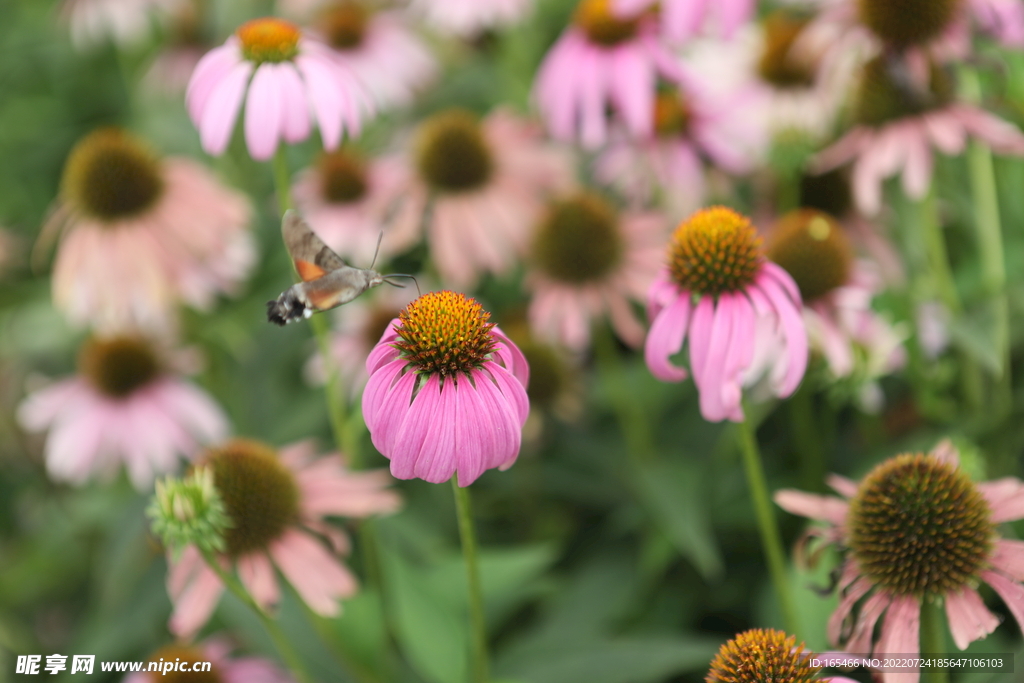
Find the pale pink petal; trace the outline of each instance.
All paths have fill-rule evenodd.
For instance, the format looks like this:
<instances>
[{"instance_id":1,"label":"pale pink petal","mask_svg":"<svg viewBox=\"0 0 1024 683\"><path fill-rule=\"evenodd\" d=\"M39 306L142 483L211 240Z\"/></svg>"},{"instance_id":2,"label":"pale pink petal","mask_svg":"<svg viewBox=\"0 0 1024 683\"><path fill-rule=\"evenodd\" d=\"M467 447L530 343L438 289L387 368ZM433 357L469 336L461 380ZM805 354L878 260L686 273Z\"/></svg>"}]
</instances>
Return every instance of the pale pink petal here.
<instances>
[{"instance_id":1,"label":"pale pink petal","mask_svg":"<svg viewBox=\"0 0 1024 683\"><path fill-rule=\"evenodd\" d=\"M370 405L364 397L364 418L367 422L373 444L383 455L390 458L394 449L395 438L400 427L407 417L413 401L413 389L419 377L416 372L408 372L401 377ZM367 386L368 391L379 373L371 376ZM391 472L395 475L396 467L392 461ZM420 393L424 390L421 386ZM370 427L371 422L374 426Z\"/></svg>"},{"instance_id":2,"label":"pale pink petal","mask_svg":"<svg viewBox=\"0 0 1024 683\"><path fill-rule=\"evenodd\" d=\"M993 552L989 559L990 565L996 570L1018 581L1024 581L1024 541L1005 539L996 539Z\"/></svg>"},{"instance_id":3,"label":"pale pink petal","mask_svg":"<svg viewBox=\"0 0 1024 683\"><path fill-rule=\"evenodd\" d=\"M196 65L188 84L185 97L187 109L193 122L198 125L211 95L218 87L222 81L241 60L237 45L229 43L213 49L203 56Z\"/></svg>"},{"instance_id":4,"label":"pale pink petal","mask_svg":"<svg viewBox=\"0 0 1024 683\"><path fill-rule=\"evenodd\" d=\"M280 71L291 70L290 66L284 66L267 62L257 68L249 86L244 117L244 130L246 143L253 160L266 161L272 157L277 148L282 130L284 95L281 86Z\"/></svg>"},{"instance_id":5,"label":"pale pink petal","mask_svg":"<svg viewBox=\"0 0 1024 683\"><path fill-rule=\"evenodd\" d=\"M310 106L300 76L292 63L286 62L281 64L278 77L283 110L282 129L284 139L290 143L295 143L305 140L309 136L311 128Z\"/></svg>"},{"instance_id":6,"label":"pale pink petal","mask_svg":"<svg viewBox=\"0 0 1024 683\"><path fill-rule=\"evenodd\" d=\"M944 599L948 624L955 644L960 650L964 650L972 642L985 637L994 631L1001 621L987 609L977 591L969 587L965 587L958 593L947 593Z\"/></svg>"},{"instance_id":7,"label":"pale pink petal","mask_svg":"<svg viewBox=\"0 0 1024 683\"><path fill-rule=\"evenodd\" d=\"M246 60L234 65L231 70L220 82L215 91L211 93L198 125L203 150L212 155L220 155L226 150L240 109L248 80L254 65Z\"/></svg>"},{"instance_id":8,"label":"pale pink petal","mask_svg":"<svg viewBox=\"0 0 1024 683\"><path fill-rule=\"evenodd\" d=\"M315 613L332 618L340 613L339 599L353 596L358 589L355 577L316 540L304 533L294 530L289 530L270 546L270 554L278 568L303 600Z\"/></svg>"},{"instance_id":9,"label":"pale pink petal","mask_svg":"<svg viewBox=\"0 0 1024 683\"><path fill-rule=\"evenodd\" d=\"M718 299L708 341L708 350L702 374L699 401L701 414L707 421L718 422L728 417L722 402L722 392L726 360L729 352L728 344L732 336L734 300L734 294L722 293Z\"/></svg>"},{"instance_id":10,"label":"pale pink petal","mask_svg":"<svg viewBox=\"0 0 1024 683\"><path fill-rule=\"evenodd\" d=\"M932 450L929 455L940 462L958 467L960 465L959 454L957 449L951 440L947 438L939 442Z\"/></svg>"},{"instance_id":11,"label":"pale pink petal","mask_svg":"<svg viewBox=\"0 0 1024 683\"><path fill-rule=\"evenodd\" d=\"M653 118L654 74L648 63L647 58L630 44L613 51L609 73L609 83L612 99L633 135L646 138L651 132Z\"/></svg>"},{"instance_id":12,"label":"pale pink petal","mask_svg":"<svg viewBox=\"0 0 1024 683\"><path fill-rule=\"evenodd\" d=\"M977 484L978 488L990 506L993 522L998 523L1013 521L1024 518L1024 481L1011 477Z\"/></svg>"},{"instance_id":13,"label":"pale pink petal","mask_svg":"<svg viewBox=\"0 0 1024 683\"><path fill-rule=\"evenodd\" d=\"M209 619L217 605L223 586L216 574L204 564L197 570L189 584L174 599L174 609L168 625L169 630L178 637L191 639Z\"/></svg>"},{"instance_id":14,"label":"pale pink petal","mask_svg":"<svg viewBox=\"0 0 1024 683\"><path fill-rule=\"evenodd\" d=\"M260 606L266 609L276 604L279 599L279 590L273 568L268 558L261 552L256 552L239 557L236 564L239 577L246 587L250 594Z\"/></svg>"},{"instance_id":15,"label":"pale pink petal","mask_svg":"<svg viewBox=\"0 0 1024 683\"><path fill-rule=\"evenodd\" d=\"M1019 628L1024 629L1024 589L1019 582L1013 581L994 571L985 571L980 574L981 579L990 585L1002 599L1016 620Z\"/></svg>"},{"instance_id":16,"label":"pale pink petal","mask_svg":"<svg viewBox=\"0 0 1024 683\"><path fill-rule=\"evenodd\" d=\"M703 388L703 372L709 350L710 336L714 313L714 303L712 297L703 296L698 303L690 322L689 340L690 360L690 366L694 381L699 390Z\"/></svg>"},{"instance_id":17,"label":"pale pink petal","mask_svg":"<svg viewBox=\"0 0 1024 683\"><path fill-rule=\"evenodd\" d=\"M779 317L786 340L786 373L781 382L775 387L777 397L784 398L790 395L801 382L808 362L808 348L806 332L800 315L793 301L772 278L759 277L757 283L761 290L769 300Z\"/></svg>"},{"instance_id":18,"label":"pale pink petal","mask_svg":"<svg viewBox=\"0 0 1024 683\"><path fill-rule=\"evenodd\" d=\"M919 651L919 638L921 605L916 597L894 597L887 611L883 622L881 634L875 651L876 655L883 658L888 655L916 656ZM884 673L885 683L916 683L919 679L919 672Z\"/></svg>"},{"instance_id":19,"label":"pale pink petal","mask_svg":"<svg viewBox=\"0 0 1024 683\"><path fill-rule=\"evenodd\" d=\"M295 62L305 81L306 91L310 96L310 102L317 121L324 147L329 150L335 149L340 144L342 129L342 113L344 105L341 94L335 82L329 65L320 59L303 54L296 56Z\"/></svg>"},{"instance_id":20,"label":"pale pink petal","mask_svg":"<svg viewBox=\"0 0 1024 683\"><path fill-rule=\"evenodd\" d=\"M845 522L846 516L849 506L848 501L832 496L824 496L791 489L783 489L775 492L773 499L781 508L793 514L809 518L828 522L837 526L842 526Z\"/></svg>"},{"instance_id":21,"label":"pale pink petal","mask_svg":"<svg viewBox=\"0 0 1024 683\"><path fill-rule=\"evenodd\" d=\"M892 595L885 591L879 591L872 594L861 607L857 619L850 637L846 644L846 648L849 652L864 654L871 652L876 622L890 606L893 599ZM832 625L830 620L830 635Z\"/></svg>"},{"instance_id":22,"label":"pale pink petal","mask_svg":"<svg viewBox=\"0 0 1024 683\"><path fill-rule=\"evenodd\" d=\"M827 633L829 641L834 644L838 643L842 636L844 625L854 605L864 597L873 587L873 583L865 577L859 577L847 590L840 592L841 598L835 610L830 616L827 623ZM862 609L857 622L864 620L866 610ZM875 621L871 621L872 627Z\"/></svg>"},{"instance_id":23,"label":"pale pink petal","mask_svg":"<svg viewBox=\"0 0 1024 683\"><path fill-rule=\"evenodd\" d=\"M931 184L933 163L933 158L924 131L916 130L907 132L905 143L907 147L907 158L902 177L902 187L907 196L913 199L920 199L925 196Z\"/></svg>"},{"instance_id":24,"label":"pale pink petal","mask_svg":"<svg viewBox=\"0 0 1024 683\"><path fill-rule=\"evenodd\" d=\"M859 485L848 478L835 474L829 474L826 478L827 485L835 491L847 498L852 498L857 492Z\"/></svg>"},{"instance_id":25,"label":"pale pink petal","mask_svg":"<svg viewBox=\"0 0 1024 683\"><path fill-rule=\"evenodd\" d=\"M690 295L687 291L677 294L676 298L667 308L663 308L655 317L646 338L644 350L645 361L652 375L664 382L680 382L688 376L687 370L672 363L669 358L681 350L686 335L690 314Z\"/></svg>"}]
</instances>

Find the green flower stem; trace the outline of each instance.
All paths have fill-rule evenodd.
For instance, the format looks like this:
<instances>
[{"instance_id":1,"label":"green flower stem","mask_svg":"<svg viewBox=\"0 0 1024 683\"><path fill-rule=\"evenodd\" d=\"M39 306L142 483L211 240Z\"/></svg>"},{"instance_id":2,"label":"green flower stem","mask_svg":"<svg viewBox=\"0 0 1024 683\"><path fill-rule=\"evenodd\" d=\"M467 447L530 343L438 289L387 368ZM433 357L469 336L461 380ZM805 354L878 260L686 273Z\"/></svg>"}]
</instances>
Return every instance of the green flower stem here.
<instances>
[{"instance_id":1,"label":"green flower stem","mask_svg":"<svg viewBox=\"0 0 1024 683\"><path fill-rule=\"evenodd\" d=\"M923 600L921 610L920 633L920 651L923 657L930 655L941 655L948 651L945 634L945 621L942 608L939 603L935 601ZM921 683L949 683L948 669L944 667L938 667L934 669L921 671Z\"/></svg>"},{"instance_id":2,"label":"green flower stem","mask_svg":"<svg viewBox=\"0 0 1024 683\"><path fill-rule=\"evenodd\" d=\"M1006 270L997 187L991 151L985 144L975 139L970 143L967 157L980 259L982 283L993 314L995 339L997 356L1001 362L1001 373L997 378L998 394L1002 402L1001 408L1008 409L1011 399L1009 307L1006 292ZM964 68L959 71L959 78L964 97L970 102L979 102L981 98L981 88L977 74L973 69Z\"/></svg>"},{"instance_id":3,"label":"green flower stem","mask_svg":"<svg viewBox=\"0 0 1024 683\"><path fill-rule=\"evenodd\" d=\"M288 639L279 626L251 596L240 581L230 572L223 569L219 563L217 557L210 551L202 551L205 561L231 593L238 598L255 612L298 683L312 683L312 679L306 670L304 665Z\"/></svg>"},{"instance_id":4,"label":"green flower stem","mask_svg":"<svg viewBox=\"0 0 1024 683\"><path fill-rule=\"evenodd\" d=\"M327 320L322 315L314 315L309 320L315 336L327 377L325 391L329 417L336 447L347 456L351 469L361 469L363 465L358 436L349 428L348 411L343 398L338 369L330 350L330 338ZM274 179L281 215L293 207L290 188L290 176L285 146L280 145L273 160Z\"/></svg>"},{"instance_id":5,"label":"green flower stem","mask_svg":"<svg viewBox=\"0 0 1024 683\"><path fill-rule=\"evenodd\" d=\"M739 424L740 444L764 551L782 613L785 630L789 633L799 633L794 602L787 577L785 554L777 524L771 504L762 461L754 430L746 419ZM749 407L745 405L745 414L749 415Z\"/></svg>"},{"instance_id":6,"label":"green flower stem","mask_svg":"<svg viewBox=\"0 0 1024 683\"><path fill-rule=\"evenodd\" d=\"M476 541L472 517L470 497L468 487L459 487L457 481L457 476L453 476L451 480L455 498L461 543L466 567L472 647L471 654L471 670L473 683L487 683L489 679L489 668L487 647L486 624L484 615L482 593L479 575Z\"/></svg>"},{"instance_id":7,"label":"green flower stem","mask_svg":"<svg viewBox=\"0 0 1024 683\"><path fill-rule=\"evenodd\" d=\"M819 430L823 420L815 414L814 392L805 382L790 398L786 403L790 424L793 431L793 438L800 460L802 489L818 491L822 488L826 473L823 455L826 451L823 445L823 438Z\"/></svg>"}]
</instances>

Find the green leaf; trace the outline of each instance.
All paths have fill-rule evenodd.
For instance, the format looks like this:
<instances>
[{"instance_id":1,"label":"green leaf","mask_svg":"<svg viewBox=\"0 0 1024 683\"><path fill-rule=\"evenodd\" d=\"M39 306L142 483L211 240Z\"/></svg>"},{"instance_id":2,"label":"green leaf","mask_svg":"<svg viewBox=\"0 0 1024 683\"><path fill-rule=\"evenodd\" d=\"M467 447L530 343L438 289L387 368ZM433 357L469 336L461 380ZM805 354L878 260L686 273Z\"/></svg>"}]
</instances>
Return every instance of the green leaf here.
<instances>
[{"instance_id":1,"label":"green leaf","mask_svg":"<svg viewBox=\"0 0 1024 683\"><path fill-rule=\"evenodd\" d=\"M690 561L705 579L713 579L721 576L724 565L707 512L708 506L705 496L704 470L686 462L663 460L642 464L637 476L638 486L646 508L681 555Z\"/></svg>"}]
</instances>

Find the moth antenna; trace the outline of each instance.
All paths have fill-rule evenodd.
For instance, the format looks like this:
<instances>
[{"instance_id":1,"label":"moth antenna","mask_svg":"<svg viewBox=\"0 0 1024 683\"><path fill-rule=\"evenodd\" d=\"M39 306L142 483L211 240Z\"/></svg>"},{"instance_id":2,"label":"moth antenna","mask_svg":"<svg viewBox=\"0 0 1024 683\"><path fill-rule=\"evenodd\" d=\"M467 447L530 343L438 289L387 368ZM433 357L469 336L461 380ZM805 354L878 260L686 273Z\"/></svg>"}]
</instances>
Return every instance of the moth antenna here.
<instances>
[{"instance_id":1,"label":"moth antenna","mask_svg":"<svg viewBox=\"0 0 1024 683\"><path fill-rule=\"evenodd\" d=\"M416 286L418 296L422 296L418 283L418 282L414 276L409 274L389 274L382 277L384 281L393 286L404 288L404 286L394 282L389 281L389 278L407 278L412 280Z\"/></svg>"},{"instance_id":2,"label":"moth antenna","mask_svg":"<svg viewBox=\"0 0 1024 683\"><path fill-rule=\"evenodd\" d=\"M369 268L371 270L373 269L377 258L379 253L379 248L380 248L383 236L383 228L379 234L377 242L373 259Z\"/></svg>"}]
</instances>

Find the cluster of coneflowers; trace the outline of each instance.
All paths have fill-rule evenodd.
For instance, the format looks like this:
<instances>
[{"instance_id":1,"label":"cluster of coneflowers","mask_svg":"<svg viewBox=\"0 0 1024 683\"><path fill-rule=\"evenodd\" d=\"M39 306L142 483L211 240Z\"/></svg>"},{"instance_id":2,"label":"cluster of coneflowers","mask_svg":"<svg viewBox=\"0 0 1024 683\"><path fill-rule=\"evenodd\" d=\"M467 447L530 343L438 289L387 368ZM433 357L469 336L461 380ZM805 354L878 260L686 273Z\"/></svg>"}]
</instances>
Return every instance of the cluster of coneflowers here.
<instances>
[{"instance_id":1,"label":"cluster of coneflowers","mask_svg":"<svg viewBox=\"0 0 1024 683\"><path fill-rule=\"evenodd\" d=\"M627 348L640 349L650 373L663 382L694 381L703 419L738 423L758 521L783 613L792 616L778 535L746 406L791 397L818 356L816 382L852 381L860 408L878 411L885 400L878 380L904 366L910 322L894 323L873 308L873 297L906 277L893 247L872 218L888 210L882 180L899 173L908 200L928 204L935 150L957 156L972 138L981 151L1024 155L1021 132L971 100L972 73L955 70L982 31L1011 46L1024 43L1024 10L1013 0L838 0L777 8L756 23L751 0L581 0L538 68L531 98L537 119L507 107L435 111L378 149L354 141L383 113L403 114L443 71L423 32L462 44L518 21L531 9L526 0L418 0L388 9L362 0L281 0L277 16L250 19L204 54L196 41L174 45L150 71L173 91L175 78L204 152L272 162L281 210L294 206L328 247L353 265L425 253L424 292L373 290L346 307L310 374L330 381L332 417L345 426L358 401L371 442L396 478L455 483L466 553L475 552L464 489L490 470L511 468L519 454L532 402L545 411L561 402L598 335L611 331ZM210 310L241 289L257 261L250 201L195 159L161 155L140 136L111 126L86 135L69 154L56 206L41 233L41 249L56 242L52 279L54 306L90 336L81 349L78 375L31 393L18 414L25 428L48 432L44 454L51 477L75 484L116 474L121 464L140 491L188 461L187 478L159 483L151 514L170 551L171 633L189 640L205 626L226 586L264 615L279 601L278 571L315 613L333 617L358 580L340 560L350 541L326 516L363 517L395 511L401 502L383 471L351 471L340 454L319 457L309 442L279 448L231 434L226 414L208 394L184 377L200 368L196 352L179 347L181 306ZM1024 543L1000 537L996 525L1024 517L1024 484L1014 478L975 485L946 441L930 454L902 454L876 467L860 484L835 476L828 481L844 500L780 490L774 498L782 508L829 524L810 533L843 548L839 607L827 626L830 640L854 653L918 652L922 611L940 606L958 648L993 632L998 622L976 590L985 581L1024 624ZM726 644L712 665L708 683L800 683L823 679L791 636L755 629ZM153 17L195 28L205 20L187 0L65 0L65 15L76 43L139 40ZM744 176L763 166L770 152L798 154L769 183L777 197L752 211L763 225L725 205ZM523 319L499 328L474 295L493 282L519 283ZM912 273L948 309L958 301L943 270L942 234L930 233L929 271ZM474 676L488 678L478 585L470 597L476 640ZM314 162L291 175L289 145L316 146ZM203 646L207 659L224 659L229 649L214 639ZM849 179L829 173L852 162Z\"/></svg>"}]
</instances>

